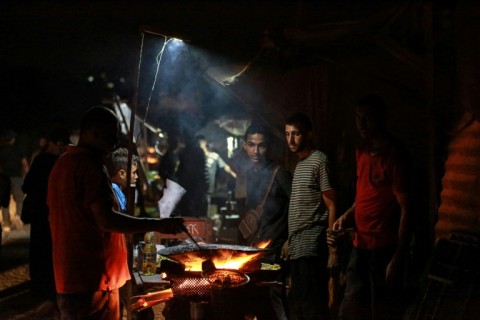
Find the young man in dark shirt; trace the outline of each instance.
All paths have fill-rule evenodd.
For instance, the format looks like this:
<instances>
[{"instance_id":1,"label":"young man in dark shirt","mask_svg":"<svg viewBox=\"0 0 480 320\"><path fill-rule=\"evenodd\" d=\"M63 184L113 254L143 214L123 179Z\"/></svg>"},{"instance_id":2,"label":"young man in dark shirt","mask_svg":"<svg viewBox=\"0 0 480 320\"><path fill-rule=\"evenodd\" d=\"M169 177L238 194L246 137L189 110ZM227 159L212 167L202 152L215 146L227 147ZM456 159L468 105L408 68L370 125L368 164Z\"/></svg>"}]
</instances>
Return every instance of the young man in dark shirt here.
<instances>
[{"instance_id":1,"label":"young man in dark shirt","mask_svg":"<svg viewBox=\"0 0 480 320\"><path fill-rule=\"evenodd\" d=\"M280 255L282 246L287 239L287 227L288 211L291 189L292 178L290 173L285 169L268 157L268 150L272 140L271 133L264 127L259 125L253 124L246 131L244 138L244 149L250 161L250 166L246 176L247 193L246 198L246 209L255 209L262 201L267 192L266 200L263 206L263 210L257 230L249 241L249 245L255 246L262 242L270 241L268 247L270 250L270 255L265 256L262 261L270 264L281 263ZM268 315L257 314L258 319L286 319L286 313L283 307L284 303L281 290L273 286L269 291L270 299L261 312L265 312L270 308L273 314ZM285 279L280 277L279 281L283 282ZM268 188L272 181L271 188Z\"/></svg>"}]
</instances>

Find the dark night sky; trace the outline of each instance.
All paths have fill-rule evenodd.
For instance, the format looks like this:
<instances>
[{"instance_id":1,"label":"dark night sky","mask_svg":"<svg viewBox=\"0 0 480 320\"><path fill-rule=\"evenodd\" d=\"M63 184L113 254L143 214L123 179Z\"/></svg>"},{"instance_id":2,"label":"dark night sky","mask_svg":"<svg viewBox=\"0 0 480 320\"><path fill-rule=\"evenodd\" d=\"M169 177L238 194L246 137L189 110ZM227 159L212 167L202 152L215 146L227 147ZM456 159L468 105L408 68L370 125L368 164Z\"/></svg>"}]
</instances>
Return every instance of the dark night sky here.
<instances>
[{"instance_id":1,"label":"dark night sky","mask_svg":"<svg viewBox=\"0 0 480 320\"><path fill-rule=\"evenodd\" d=\"M205 53L197 62L197 76L183 74L184 77L195 78L206 68L212 65L229 61L247 61L256 52L262 29L268 26L284 23L284 14L289 11L289 5L279 6L275 3L248 2L186 2L182 1L153 3L141 1L133 2L86 1L59 2L9 1L0 4L0 43L0 75L2 82L2 119L6 126L23 133L40 130L59 122L74 126L85 109L98 103L109 93L100 77L103 72L107 80L115 83L115 90L122 98L132 99L134 94L140 47L140 26L145 25L178 34L186 34L195 48ZM156 37L145 45L143 66L154 65L152 58L156 55L155 41L159 47L163 39ZM149 75L142 71L140 75L146 79L138 89L140 101L151 87ZM89 75L94 75L96 80L91 84L87 81ZM273 6L277 14L271 14ZM216 95L210 92L208 96Z\"/></svg>"},{"instance_id":2,"label":"dark night sky","mask_svg":"<svg viewBox=\"0 0 480 320\"><path fill-rule=\"evenodd\" d=\"M265 29L292 26L327 24L371 15L373 5L383 6L383 1L370 1L368 6L346 6L343 2L317 1L314 6L307 2L297 1L231 1L73 1L55 2L33 1L3 1L0 5L0 71L3 127L9 127L28 135L59 123L75 126L86 109L101 102L102 98L111 95L100 75L105 74L107 80L115 83L115 91L122 99L132 100L136 91L139 96L139 108L141 112L152 86L155 56L163 41L162 37L146 36L142 61L141 80L137 91L136 80L141 38L139 30L141 26L150 26L163 32L184 35L190 40L188 53L182 53L173 65L162 65L158 85L174 92L189 90L189 96L203 107L203 114L187 113L192 117L211 117L222 112L221 108L235 110L240 107L227 99L221 91L206 84L202 79L203 72L209 67L233 63L243 64L250 60L258 50ZM154 96L151 122L155 123L161 115ZM86 80L91 74L96 78L92 84ZM156 98L161 95L155 90ZM200 91L200 99L195 98Z\"/></svg>"}]
</instances>

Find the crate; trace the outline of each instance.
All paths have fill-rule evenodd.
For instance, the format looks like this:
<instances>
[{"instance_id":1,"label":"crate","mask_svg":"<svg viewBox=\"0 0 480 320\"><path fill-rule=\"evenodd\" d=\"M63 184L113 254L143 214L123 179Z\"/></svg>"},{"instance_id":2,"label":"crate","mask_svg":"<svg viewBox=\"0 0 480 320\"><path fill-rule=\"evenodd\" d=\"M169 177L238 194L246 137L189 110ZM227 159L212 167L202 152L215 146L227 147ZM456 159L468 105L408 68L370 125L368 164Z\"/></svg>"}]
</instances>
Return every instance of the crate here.
<instances>
[{"instance_id":1,"label":"crate","mask_svg":"<svg viewBox=\"0 0 480 320\"><path fill-rule=\"evenodd\" d=\"M213 243L213 222L210 218L206 217L182 217L184 220L184 224L187 229L193 238L200 237L207 243ZM157 243L160 243L162 239L187 239L188 235L184 233L174 234L164 234L157 232Z\"/></svg>"}]
</instances>

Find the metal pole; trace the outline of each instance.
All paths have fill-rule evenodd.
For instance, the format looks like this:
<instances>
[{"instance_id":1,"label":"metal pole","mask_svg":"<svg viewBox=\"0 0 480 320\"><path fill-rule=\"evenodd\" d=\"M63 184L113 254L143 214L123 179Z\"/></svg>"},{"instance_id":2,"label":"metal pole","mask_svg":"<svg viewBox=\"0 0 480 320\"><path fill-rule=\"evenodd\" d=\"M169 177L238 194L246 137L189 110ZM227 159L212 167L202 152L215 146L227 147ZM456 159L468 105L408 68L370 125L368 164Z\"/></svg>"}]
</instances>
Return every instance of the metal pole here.
<instances>
[{"instance_id":1,"label":"metal pole","mask_svg":"<svg viewBox=\"0 0 480 320\"><path fill-rule=\"evenodd\" d=\"M136 72L137 78L136 84L134 90L132 105L131 109L130 122L128 130L128 149L127 176L127 184L128 188L127 199L127 213L134 216L134 198L130 188L131 182L132 161L134 148L135 145L134 140L134 133L136 114L137 109L138 91L140 79L140 72L142 59L143 47L144 34L142 31L141 36L141 43L139 55L139 60Z\"/></svg>"}]
</instances>

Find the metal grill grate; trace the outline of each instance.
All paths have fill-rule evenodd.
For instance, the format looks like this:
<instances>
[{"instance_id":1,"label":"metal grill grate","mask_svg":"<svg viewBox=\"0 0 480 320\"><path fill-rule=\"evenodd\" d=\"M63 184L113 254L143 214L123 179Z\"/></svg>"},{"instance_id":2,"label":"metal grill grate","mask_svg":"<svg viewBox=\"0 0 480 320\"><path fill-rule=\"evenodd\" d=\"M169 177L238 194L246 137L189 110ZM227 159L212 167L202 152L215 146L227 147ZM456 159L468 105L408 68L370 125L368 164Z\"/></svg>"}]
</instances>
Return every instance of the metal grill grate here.
<instances>
[{"instance_id":1,"label":"metal grill grate","mask_svg":"<svg viewBox=\"0 0 480 320\"><path fill-rule=\"evenodd\" d=\"M176 277L171 279L171 285L173 293L175 298L182 299L196 300L203 301L207 301L210 297L211 288L211 284L204 278L200 276L190 275L184 277Z\"/></svg>"}]
</instances>

